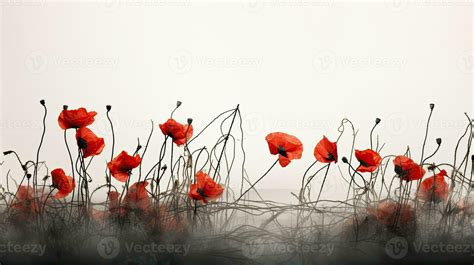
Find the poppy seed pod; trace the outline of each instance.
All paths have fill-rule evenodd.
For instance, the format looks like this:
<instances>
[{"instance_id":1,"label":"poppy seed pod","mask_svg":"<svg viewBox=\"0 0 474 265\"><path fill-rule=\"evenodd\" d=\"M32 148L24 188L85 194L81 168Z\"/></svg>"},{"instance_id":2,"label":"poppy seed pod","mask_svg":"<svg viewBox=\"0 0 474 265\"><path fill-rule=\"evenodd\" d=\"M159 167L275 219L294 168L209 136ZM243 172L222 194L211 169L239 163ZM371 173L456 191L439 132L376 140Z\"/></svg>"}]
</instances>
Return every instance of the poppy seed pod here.
<instances>
[{"instance_id":1,"label":"poppy seed pod","mask_svg":"<svg viewBox=\"0 0 474 265\"><path fill-rule=\"evenodd\" d=\"M26 175L27 179L29 179L33 176L29 173Z\"/></svg>"},{"instance_id":2,"label":"poppy seed pod","mask_svg":"<svg viewBox=\"0 0 474 265\"><path fill-rule=\"evenodd\" d=\"M193 119L192 118L188 118L187 121L188 125L191 125L193 121Z\"/></svg>"},{"instance_id":3,"label":"poppy seed pod","mask_svg":"<svg viewBox=\"0 0 474 265\"><path fill-rule=\"evenodd\" d=\"M430 105L430 109L433 110L435 106L435 104L431 103Z\"/></svg>"},{"instance_id":4,"label":"poppy seed pod","mask_svg":"<svg viewBox=\"0 0 474 265\"><path fill-rule=\"evenodd\" d=\"M380 118L376 118L376 122L375 120L376 124L378 124L382 121L381 120Z\"/></svg>"},{"instance_id":5,"label":"poppy seed pod","mask_svg":"<svg viewBox=\"0 0 474 265\"><path fill-rule=\"evenodd\" d=\"M441 138L437 138L436 141L436 142L439 146L440 144L441 146L442 140Z\"/></svg>"},{"instance_id":6,"label":"poppy seed pod","mask_svg":"<svg viewBox=\"0 0 474 265\"><path fill-rule=\"evenodd\" d=\"M44 106L45 105L45 101L43 98L41 101L40 99L40 104Z\"/></svg>"},{"instance_id":7,"label":"poppy seed pod","mask_svg":"<svg viewBox=\"0 0 474 265\"><path fill-rule=\"evenodd\" d=\"M111 105L106 105L106 109L107 111L111 111L112 107Z\"/></svg>"},{"instance_id":8,"label":"poppy seed pod","mask_svg":"<svg viewBox=\"0 0 474 265\"><path fill-rule=\"evenodd\" d=\"M342 162L344 163L348 163L348 161L347 157L342 157Z\"/></svg>"},{"instance_id":9,"label":"poppy seed pod","mask_svg":"<svg viewBox=\"0 0 474 265\"><path fill-rule=\"evenodd\" d=\"M63 105L63 110L67 110L68 109L68 105Z\"/></svg>"},{"instance_id":10,"label":"poppy seed pod","mask_svg":"<svg viewBox=\"0 0 474 265\"><path fill-rule=\"evenodd\" d=\"M182 104L182 102L181 101L177 101L176 104L176 106L177 108L181 106Z\"/></svg>"}]
</instances>

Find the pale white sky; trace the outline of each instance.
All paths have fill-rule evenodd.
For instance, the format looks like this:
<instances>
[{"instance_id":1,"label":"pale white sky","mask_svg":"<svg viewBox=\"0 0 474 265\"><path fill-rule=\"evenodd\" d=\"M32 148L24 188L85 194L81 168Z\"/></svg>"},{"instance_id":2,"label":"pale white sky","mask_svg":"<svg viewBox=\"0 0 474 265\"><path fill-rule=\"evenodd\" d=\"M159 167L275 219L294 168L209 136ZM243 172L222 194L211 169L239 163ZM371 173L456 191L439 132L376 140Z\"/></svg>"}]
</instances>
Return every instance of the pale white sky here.
<instances>
[{"instance_id":1,"label":"pale white sky","mask_svg":"<svg viewBox=\"0 0 474 265\"><path fill-rule=\"evenodd\" d=\"M105 115L105 104L112 104L117 133L117 149L133 151L138 137L144 142L149 132L149 120L153 118L157 124L166 120L177 99L184 102L175 117L183 123L188 116L194 118L193 126L198 130L219 113L240 103L244 119L245 141L248 155L247 170L254 180L276 159L269 155L264 138L268 132L281 131L296 135L304 144L303 158L284 169L277 168L258 185L263 189L297 189L304 171L314 160L313 147L323 134L335 140L340 119L349 117L360 130L356 148L368 148L368 134L376 116L383 120L378 132L386 146L382 155L402 153L410 144L414 157L419 158L429 103L437 103L427 153L435 148L434 139L441 136L444 141L438 159L451 162L455 143L467 124L463 112L472 113L473 48L472 43L472 6L452 2L441 4L417 4L411 1L390 1L382 3L343 3L328 1L291 3L282 1L259 2L251 1L237 1L233 3L195 3L188 1L115 1L61 4L42 1L7 1L2 8L2 38L1 141L4 149L15 149L26 159L33 159L40 134L41 107L37 102L44 97L49 107L48 130L41 159L47 160L50 168L69 167L60 129L55 121L64 103L75 109L82 106L100 112L92 129L106 138L106 144L110 144L110 134ZM110 150L108 145L103 155L96 158L91 169L98 185L103 181L103 169ZM328 190L337 193L340 189L338 172L334 171L335 178L329 179ZM340 142L340 156L348 155L351 139L347 136ZM158 142L164 137L157 131L149 154L158 157ZM216 134L212 133L199 140L199 145L213 145ZM2 168L3 172L15 165L10 157ZM153 163L145 160L145 168Z\"/></svg>"}]
</instances>

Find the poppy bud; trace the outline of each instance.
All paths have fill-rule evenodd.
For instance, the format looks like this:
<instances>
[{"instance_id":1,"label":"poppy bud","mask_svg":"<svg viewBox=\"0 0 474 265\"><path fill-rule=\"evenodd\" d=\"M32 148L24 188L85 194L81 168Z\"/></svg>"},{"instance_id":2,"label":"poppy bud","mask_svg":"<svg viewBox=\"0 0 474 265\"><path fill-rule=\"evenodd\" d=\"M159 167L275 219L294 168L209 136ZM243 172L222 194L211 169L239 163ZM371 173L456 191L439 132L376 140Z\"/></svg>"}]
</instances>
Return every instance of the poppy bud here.
<instances>
[{"instance_id":1,"label":"poppy bud","mask_svg":"<svg viewBox=\"0 0 474 265\"><path fill-rule=\"evenodd\" d=\"M26 176L28 180L29 179L30 179L32 175L28 173Z\"/></svg>"},{"instance_id":2,"label":"poppy bud","mask_svg":"<svg viewBox=\"0 0 474 265\"><path fill-rule=\"evenodd\" d=\"M3 156L4 154L5 156L10 154L14 152L12 151L7 151L3 152Z\"/></svg>"},{"instance_id":3,"label":"poppy bud","mask_svg":"<svg viewBox=\"0 0 474 265\"><path fill-rule=\"evenodd\" d=\"M43 179L43 181L45 181L50 178L49 177L47 174Z\"/></svg>"},{"instance_id":4,"label":"poppy bud","mask_svg":"<svg viewBox=\"0 0 474 265\"><path fill-rule=\"evenodd\" d=\"M45 105L45 101L43 98L41 101L40 99L40 104L44 106Z\"/></svg>"},{"instance_id":5,"label":"poppy bud","mask_svg":"<svg viewBox=\"0 0 474 265\"><path fill-rule=\"evenodd\" d=\"M343 163L348 163L348 159L345 157L343 157L342 160Z\"/></svg>"},{"instance_id":6,"label":"poppy bud","mask_svg":"<svg viewBox=\"0 0 474 265\"><path fill-rule=\"evenodd\" d=\"M430 109L433 110L435 106L435 104L431 103L430 105Z\"/></svg>"},{"instance_id":7,"label":"poppy bud","mask_svg":"<svg viewBox=\"0 0 474 265\"><path fill-rule=\"evenodd\" d=\"M188 125L191 125L193 121L193 119L192 118L188 118L187 121Z\"/></svg>"},{"instance_id":8,"label":"poppy bud","mask_svg":"<svg viewBox=\"0 0 474 265\"><path fill-rule=\"evenodd\" d=\"M441 138L437 138L436 141L438 145L441 145L442 141L442 139Z\"/></svg>"},{"instance_id":9,"label":"poppy bud","mask_svg":"<svg viewBox=\"0 0 474 265\"><path fill-rule=\"evenodd\" d=\"M21 165L23 171L27 171L27 169L26 165Z\"/></svg>"},{"instance_id":10,"label":"poppy bud","mask_svg":"<svg viewBox=\"0 0 474 265\"><path fill-rule=\"evenodd\" d=\"M376 122L375 120L376 124L378 124L382 121L381 120L380 118L376 118Z\"/></svg>"},{"instance_id":11,"label":"poppy bud","mask_svg":"<svg viewBox=\"0 0 474 265\"><path fill-rule=\"evenodd\" d=\"M68 109L68 105L63 105L63 110L67 110Z\"/></svg>"},{"instance_id":12,"label":"poppy bud","mask_svg":"<svg viewBox=\"0 0 474 265\"><path fill-rule=\"evenodd\" d=\"M165 165L167 164L163 165L161 169L164 170L168 169L167 168L167 165Z\"/></svg>"},{"instance_id":13,"label":"poppy bud","mask_svg":"<svg viewBox=\"0 0 474 265\"><path fill-rule=\"evenodd\" d=\"M182 102L181 101L177 101L176 104L176 108L180 107L182 104Z\"/></svg>"},{"instance_id":14,"label":"poppy bud","mask_svg":"<svg viewBox=\"0 0 474 265\"><path fill-rule=\"evenodd\" d=\"M106 105L106 109L107 111L111 111L112 106L110 105Z\"/></svg>"}]
</instances>

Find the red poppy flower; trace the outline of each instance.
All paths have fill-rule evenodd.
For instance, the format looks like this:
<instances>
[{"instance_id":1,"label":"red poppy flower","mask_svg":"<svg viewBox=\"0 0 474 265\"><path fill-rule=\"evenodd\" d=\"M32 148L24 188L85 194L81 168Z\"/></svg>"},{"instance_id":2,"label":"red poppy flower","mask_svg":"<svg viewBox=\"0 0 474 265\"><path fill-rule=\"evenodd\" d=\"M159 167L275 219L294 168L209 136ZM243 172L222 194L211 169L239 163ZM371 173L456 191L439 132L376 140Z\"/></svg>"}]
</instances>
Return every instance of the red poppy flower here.
<instances>
[{"instance_id":1,"label":"red poppy flower","mask_svg":"<svg viewBox=\"0 0 474 265\"><path fill-rule=\"evenodd\" d=\"M79 148L81 148L84 154L84 158L91 156L99 155L101 153L105 146L104 139L102 138L97 137L91 130L86 127L82 127L77 130L76 135L77 145L78 143Z\"/></svg>"},{"instance_id":2,"label":"red poppy flower","mask_svg":"<svg viewBox=\"0 0 474 265\"><path fill-rule=\"evenodd\" d=\"M376 208L369 208L369 212L374 216L376 220L385 225L393 225L396 221L400 224L406 224L414 220L414 213L411 206L407 204L403 204L402 206L397 202L390 200L385 200L380 202Z\"/></svg>"},{"instance_id":3,"label":"red poppy flower","mask_svg":"<svg viewBox=\"0 0 474 265\"><path fill-rule=\"evenodd\" d=\"M409 158L404 156L397 156L393 161L393 162L395 166L395 171L402 180L410 181L415 180L421 179L424 176L426 172L422 167Z\"/></svg>"},{"instance_id":4,"label":"red poppy flower","mask_svg":"<svg viewBox=\"0 0 474 265\"><path fill-rule=\"evenodd\" d=\"M140 209L143 211L147 211L150 203L148 193L146 189L148 182L146 181L142 181L144 182L137 182L130 186L124 198L123 203L126 208L131 209Z\"/></svg>"},{"instance_id":5,"label":"red poppy flower","mask_svg":"<svg viewBox=\"0 0 474 265\"><path fill-rule=\"evenodd\" d=\"M68 110L66 109L61 112L58 119L59 126L64 130L72 128L79 128L87 126L93 123L95 119L94 118L97 114L96 112L92 111L93 112L89 112L84 108L80 108L76 110Z\"/></svg>"},{"instance_id":6,"label":"red poppy flower","mask_svg":"<svg viewBox=\"0 0 474 265\"><path fill-rule=\"evenodd\" d=\"M325 163L329 163L336 162L337 164L338 158L337 143L335 142L330 142L326 136L323 136L323 138L316 146L314 150L314 155L316 159L320 162Z\"/></svg>"},{"instance_id":7,"label":"red poppy flower","mask_svg":"<svg viewBox=\"0 0 474 265\"><path fill-rule=\"evenodd\" d=\"M108 168L110 171L113 177L115 177L118 181L125 182L130 174L131 170L139 166L141 162L141 159L139 155L133 156L128 155L128 153L124 151L121 152L121 153L110 162L108 164Z\"/></svg>"},{"instance_id":8,"label":"red poppy flower","mask_svg":"<svg viewBox=\"0 0 474 265\"><path fill-rule=\"evenodd\" d=\"M189 124L184 125L177 122L173 119L168 119L164 124L160 124L159 126L163 134L168 136L172 138L174 143L179 146L184 144L192 137L193 133L193 129L192 125L187 125Z\"/></svg>"},{"instance_id":9,"label":"red poppy flower","mask_svg":"<svg viewBox=\"0 0 474 265\"><path fill-rule=\"evenodd\" d=\"M276 133L271 133L266 136L266 140L268 144L269 148L271 154L274 155L279 154L279 162L282 167L286 167L291 161L291 160L300 159L302 156L303 149L303 145L299 139L294 136L285 133L279 132L274 132Z\"/></svg>"},{"instance_id":10,"label":"red poppy flower","mask_svg":"<svg viewBox=\"0 0 474 265\"><path fill-rule=\"evenodd\" d=\"M112 191L108 192L108 197L109 209L111 210L116 208L119 207L119 198L120 194L116 191Z\"/></svg>"},{"instance_id":11,"label":"red poppy flower","mask_svg":"<svg viewBox=\"0 0 474 265\"><path fill-rule=\"evenodd\" d=\"M207 174L201 171L196 174L196 184L191 184L190 186L189 197L194 200L199 200L206 204L208 200L214 200L219 198L222 194L224 190L222 186L217 183Z\"/></svg>"},{"instance_id":12,"label":"red poppy flower","mask_svg":"<svg viewBox=\"0 0 474 265\"><path fill-rule=\"evenodd\" d=\"M363 151L357 150L355 150L355 155L357 159L360 163L360 165L357 169L358 172L373 172L377 169L380 164L382 160L381 156L376 152L370 149L368 149Z\"/></svg>"},{"instance_id":13,"label":"red poppy flower","mask_svg":"<svg viewBox=\"0 0 474 265\"><path fill-rule=\"evenodd\" d=\"M446 201L448 197L449 190L448 183L446 182L444 177L447 176L447 171L443 170L434 176L428 178L422 181L418 194L419 198L426 201L431 201L438 202L442 200Z\"/></svg>"},{"instance_id":14,"label":"red poppy flower","mask_svg":"<svg viewBox=\"0 0 474 265\"><path fill-rule=\"evenodd\" d=\"M19 187L15 197L15 199L11 206L15 214L29 215L35 213L37 213L39 209L38 205L35 199L34 198L34 194L33 187L29 186L21 185Z\"/></svg>"},{"instance_id":15,"label":"red poppy flower","mask_svg":"<svg viewBox=\"0 0 474 265\"><path fill-rule=\"evenodd\" d=\"M57 189L59 191L55 194L55 198L59 199L65 197L73 191L75 187L75 182L73 178L69 176L66 176L65 172L61 169L60 168L53 170L51 173L53 185L53 187Z\"/></svg>"}]
</instances>

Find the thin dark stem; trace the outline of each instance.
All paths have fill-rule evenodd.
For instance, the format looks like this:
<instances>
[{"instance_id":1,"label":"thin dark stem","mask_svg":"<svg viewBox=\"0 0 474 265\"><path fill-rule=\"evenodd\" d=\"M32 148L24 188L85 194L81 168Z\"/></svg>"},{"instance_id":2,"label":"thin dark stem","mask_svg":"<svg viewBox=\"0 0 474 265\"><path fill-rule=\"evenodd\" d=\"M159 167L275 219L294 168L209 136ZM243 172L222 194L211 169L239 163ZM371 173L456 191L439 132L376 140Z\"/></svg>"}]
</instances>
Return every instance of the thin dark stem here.
<instances>
[{"instance_id":1,"label":"thin dark stem","mask_svg":"<svg viewBox=\"0 0 474 265\"><path fill-rule=\"evenodd\" d=\"M277 159L267 171L253 184L243 193L241 195L235 202L236 203L242 198L252 189L269 173L278 162L279 160Z\"/></svg>"}]
</instances>

